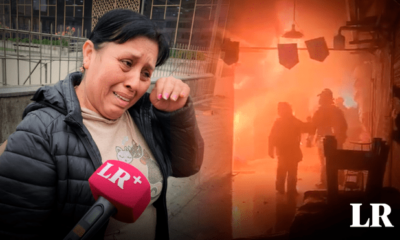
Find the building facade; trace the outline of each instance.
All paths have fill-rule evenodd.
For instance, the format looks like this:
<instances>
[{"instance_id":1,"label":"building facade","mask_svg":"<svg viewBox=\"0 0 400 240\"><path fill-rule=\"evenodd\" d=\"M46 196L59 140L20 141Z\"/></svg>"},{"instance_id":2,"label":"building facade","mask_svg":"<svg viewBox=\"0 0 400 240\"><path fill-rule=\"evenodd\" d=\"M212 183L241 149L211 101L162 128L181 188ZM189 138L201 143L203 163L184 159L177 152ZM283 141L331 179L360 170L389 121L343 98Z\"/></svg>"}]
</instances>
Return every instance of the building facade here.
<instances>
[{"instance_id":1,"label":"building facade","mask_svg":"<svg viewBox=\"0 0 400 240\"><path fill-rule=\"evenodd\" d=\"M86 31L90 29L91 25L92 8L93 0L9 0L2 0L0 3L0 21L7 27L13 29L25 30L34 32L53 33L60 33L64 32L73 36L79 36L83 37Z\"/></svg>"},{"instance_id":2,"label":"building facade","mask_svg":"<svg viewBox=\"0 0 400 240\"><path fill-rule=\"evenodd\" d=\"M169 40L170 46L183 46L188 49L207 48L220 44L223 38L229 7L229 0L112 0L0 0L0 18L1 26L13 29L56 34L62 34L79 37L88 37L100 17L106 12L110 10L120 8L131 9L148 17L166 34Z\"/></svg>"},{"instance_id":3,"label":"building facade","mask_svg":"<svg viewBox=\"0 0 400 240\"><path fill-rule=\"evenodd\" d=\"M141 7L141 13L147 16L159 26L168 37L171 46L184 45L189 49L202 48L208 48L220 44L225 34L225 29L229 8L229 0L143 0Z\"/></svg>"}]
</instances>

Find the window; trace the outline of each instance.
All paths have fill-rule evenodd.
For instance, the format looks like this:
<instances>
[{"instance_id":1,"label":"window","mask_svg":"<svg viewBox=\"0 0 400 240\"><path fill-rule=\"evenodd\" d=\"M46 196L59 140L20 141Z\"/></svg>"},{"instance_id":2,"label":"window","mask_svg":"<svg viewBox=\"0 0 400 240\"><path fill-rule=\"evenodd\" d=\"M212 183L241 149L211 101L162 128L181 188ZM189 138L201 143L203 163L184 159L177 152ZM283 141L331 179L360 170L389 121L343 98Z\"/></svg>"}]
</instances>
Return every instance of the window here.
<instances>
[{"instance_id":1,"label":"window","mask_svg":"<svg viewBox=\"0 0 400 240\"><path fill-rule=\"evenodd\" d=\"M84 10L85 0L67 0L65 1L64 10L64 21L62 34L70 36L84 36L85 33L83 32L84 26Z\"/></svg>"},{"instance_id":2,"label":"window","mask_svg":"<svg viewBox=\"0 0 400 240\"><path fill-rule=\"evenodd\" d=\"M193 17L195 5L195 1L182 1L180 17L177 32L178 30L178 35L176 39L176 44L179 44L184 45L189 47L191 33Z\"/></svg>"},{"instance_id":3,"label":"window","mask_svg":"<svg viewBox=\"0 0 400 240\"><path fill-rule=\"evenodd\" d=\"M42 32L48 33L53 32L54 34L54 29L57 23L57 0L18 0L15 4L16 9L16 13L9 18L13 20L13 28L16 28L24 30L30 30L36 32L40 32L40 21L42 24ZM51 32L51 25L53 30Z\"/></svg>"},{"instance_id":4,"label":"window","mask_svg":"<svg viewBox=\"0 0 400 240\"><path fill-rule=\"evenodd\" d=\"M0 0L0 17L1 15L0 23L0 27L11 28L11 19L10 8L11 10L10 0Z\"/></svg>"},{"instance_id":5,"label":"window","mask_svg":"<svg viewBox=\"0 0 400 240\"><path fill-rule=\"evenodd\" d=\"M180 4L181 0L154 0L150 1L145 1L145 13L153 20L166 36L170 45L174 45L176 37L176 31L179 18Z\"/></svg>"},{"instance_id":6,"label":"window","mask_svg":"<svg viewBox=\"0 0 400 240\"><path fill-rule=\"evenodd\" d=\"M32 0L18 0L17 7L17 15L18 23L17 21L18 27L17 25L18 29L27 30L31 30L32 28L33 23L32 20Z\"/></svg>"},{"instance_id":7,"label":"window","mask_svg":"<svg viewBox=\"0 0 400 240\"><path fill-rule=\"evenodd\" d=\"M178 44L184 45L188 48L205 47L209 47L211 43L214 29L214 25L218 1L221 1L221 11L222 15L219 17L218 26L223 25L226 19L226 14L222 13L224 9L228 9L229 0L144 0L144 3L142 13L147 16L156 23L169 38L170 46L174 46ZM221 17L225 19L221 24Z\"/></svg>"},{"instance_id":8,"label":"window","mask_svg":"<svg viewBox=\"0 0 400 240\"><path fill-rule=\"evenodd\" d=\"M40 0L38 8L39 18L42 23L42 32L49 33L56 33L55 28L57 25L57 1L55 0Z\"/></svg>"},{"instance_id":9,"label":"window","mask_svg":"<svg viewBox=\"0 0 400 240\"><path fill-rule=\"evenodd\" d=\"M213 28L215 13L216 6L211 6L213 5L207 6L201 5L196 7L196 8L193 27L192 34L191 44L198 46L205 47L206 47L210 44Z\"/></svg>"},{"instance_id":10,"label":"window","mask_svg":"<svg viewBox=\"0 0 400 240\"><path fill-rule=\"evenodd\" d=\"M8 22L12 23L14 28L18 28L24 30L31 30L35 32L40 32L40 23L42 26L42 32L47 33L57 33L75 36L83 36L84 32L82 31L84 24L84 20L85 0L18 0L13 1L7 0L0 0L0 16L3 15L3 9L7 8L11 9L11 4L14 12L10 15ZM90 4L93 2L90 0L86 0Z\"/></svg>"}]
</instances>

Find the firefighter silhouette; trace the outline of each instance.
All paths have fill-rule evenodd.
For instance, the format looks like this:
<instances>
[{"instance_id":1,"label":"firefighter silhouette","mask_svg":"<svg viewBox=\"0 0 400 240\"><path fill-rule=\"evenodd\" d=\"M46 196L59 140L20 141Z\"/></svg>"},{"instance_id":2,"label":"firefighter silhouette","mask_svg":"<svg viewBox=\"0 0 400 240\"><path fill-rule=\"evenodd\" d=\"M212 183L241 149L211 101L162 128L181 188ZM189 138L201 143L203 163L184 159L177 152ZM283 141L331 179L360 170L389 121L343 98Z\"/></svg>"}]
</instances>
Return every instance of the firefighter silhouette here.
<instances>
[{"instance_id":1,"label":"firefighter silhouette","mask_svg":"<svg viewBox=\"0 0 400 240\"><path fill-rule=\"evenodd\" d=\"M329 89L324 89L319 95L319 107L314 114L312 118L312 122L313 128L312 133L313 139L315 135L315 141L318 149L318 153L321 164L320 183L316 185L321 188L326 188L326 168L324 152L323 145L323 138L328 135L335 137L337 141L337 145L338 149L342 149L347 137L346 133L347 131L347 123L343 111L338 108L334 103L333 92ZM340 180L343 176L339 176Z\"/></svg>"},{"instance_id":2,"label":"firefighter silhouette","mask_svg":"<svg viewBox=\"0 0 400 240\"><path fill-rule=\"evenodd\" d=\"M298 163L302 160L303 156L300 146L301 138L302 133L306 132L306 125L294 116L291 106L285 102L280 102L278 105L278 112L279 118L275 120L270 132L269 136L268 153L271 158L274 158L276 153L278 161L277 168L276 185L276 189L278 192L283 194L285 191L285 183L286 181L287 193L296 193Z\"/></svg>"}]
</instances>

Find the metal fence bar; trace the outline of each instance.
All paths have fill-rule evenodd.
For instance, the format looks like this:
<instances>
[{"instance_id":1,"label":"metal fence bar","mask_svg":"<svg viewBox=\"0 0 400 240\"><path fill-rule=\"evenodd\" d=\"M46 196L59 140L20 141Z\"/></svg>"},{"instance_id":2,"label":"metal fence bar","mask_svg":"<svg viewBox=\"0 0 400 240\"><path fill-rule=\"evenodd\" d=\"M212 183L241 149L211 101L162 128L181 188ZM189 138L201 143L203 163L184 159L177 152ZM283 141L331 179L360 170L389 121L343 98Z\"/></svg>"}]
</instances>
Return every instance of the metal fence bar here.
<instances>
[{"instance_id":1,"label":"metal fence bar","mask_svg":"<svg viewBox=\"0 0 400 240\"><path fill-rule=\"evenodd\" d=\"M14 59L14 60L18 59L16 55L13 56L7 55L7 59ZM23 56L19 58L21 61L25 61L27 62L29 61L29 57L24 58L24 56ZM32 57L32 62L38 61L41 60L38 55L38 57ZM42 59L43 61L46 60L50 61L50 58L43 57ZM61 59L63 60L61 61L67 61L67 58L65 57ZM0 57L0 59L4 58L5 57Z\"/></svg>"},{"instance_id":2,"label":"metal fence bar","mask_svg":"<svg viewBox=\"0 0 400 240\"><path fill-rule=\"evenodd\" d=\"M31 24L30 20L28 20L29 30L28 44L29 48L28 53L29 51L29 83L31 86L31 72L32 74L31 67L31 53L30 48L32 43L31 34ZM24 85L26 81L25 81L23 85Z\"/></svg>"},{"instance_id":3,"label":"metal fence bar","mask_svg":"<svg viewBox=\"0 0 400 240\"><path fill-rule=\"evenodd\" d=\"M61 78L61 64L62 48L62 42L63 38L61 32L62 34L62 28L60 25L60 36L59 41L60 47L59 45L60 49L59 62L59 76L57 81L59 81Z\"/></svg>"},{"instance_id":4,"label":"metal fence bar","mask_svg":"<svg viewBox=\"0 0 400 240\"><path fill-rule=\"evenodd\" d=\"M179 43L178 43L176 44L175 45L175 49L174 47L175 52L174 57L171 62L171 67L172 69L170 74L172 75L176 74L178 69L177 68L177 62L178 64L177 60L179 55Z\"/></svg>"},{"instance_id":5,"label":"metal fence bar","mask_svg":"<svg viewBox=\"0 0 400 240\"><path fill-rule=\"evenodd\" d=\"M37 66L41 64L41 60L39 60L39 61L36 65L32 71L32 72L29 73L29 75L23 84L24 86L25 84L29 78L30 81L32 73L34 72L37 67ZM29 63L31 62L30 60Z\"/></svg>"},{"instance_id":6,"label":"metal fence bar","mask_svg":"<svg viewBox=\"0 0 400 240\"><path fill-rule=\"evenodd\" d=\"M184 60L182 60L188 64L184 64L185 70L185 74L189 74L190 68L190 59L189 61L190 55L190 51L186 50L188 51L184 51ZM187 49L187 45L186 46L185 44L184 49Z\"/></svg>"},{"instance_id":7,"label":"metal fence bar","mask_svg":"<svg viewBox=\"0 0 400 240\"><path fill-rule=\"evenodd\" d=\"M202 59L203 55L199 50L200 49L197 45L195 49L197 53L196 60L196 74L199 74L201 71L201 67L202 65L200 60Z\"/></svg>"},{"instance_id":8,"label":"metal fence bar","mask_svg":"<svg viewBox=\"0 0 400 240\"><path fill-rule=\"evenodd\" d=\"M76 55L76 69L78 69L78 51L77 51L79 44L78 46L78 41L77 39L75 46L74 51L75 49ZM79 35L80 29L78 29L77 34L78 37Z\"/></svg>"},{"instance_id":9,"label":"metal fence bar","mask_svg":"<svg viewBox=\"0 0 400 240\"><path fill-rule=\"evenodd\" d=\"M7 77L6 70L6 60L7 62L6 55L6 30L7 29L3 28L3 44L4 50L3 48L4 54L4 59L2 59L2 68L3 78L2 83L3 85L7 85L7 80L5 79L7 79L6 75ZM3 15L3 21L5 24L5 18Z\"/></svg>"},{"instance_id":10,"label":"metal fence bar","mask_svg":"<svg viewBox=\"0 0 400 240\"><path fill-rule=\"evenodd\" d=\"M47 84L47 65L48 67L47 63L44 64L45 70L45 84Z\"/></svg>"},{"instance_id":11,"label":"metal fence bar","mask_svg":"<svg viewBox=\"0 0 400 240\"><path fill-rule=\"evenodd\" d=\"M179 64L178 60L179 58L181 53L180 50L181 45L179 44L177 44L176 47L176 54L174 60L173 66L172 75L175 74L175 75L178 74L179 70Z\"/></svg>"},{"instance_id":12,"label":"metal fence bar","mask_svg":"<svg viewBox=\"0 0 400 240\"><path fill-rule=\"evenodd\" d=\"M167 71L170 72L171 72L173 68L172 67L172 60L171 56L172 57L174 56L174 52L175 50L176 49L172 48L170 50L170 57L168 60L168 67Z\"/></svg>"},{"instance_id":13,"label":"metal fence bar","mask_svg":"<svg viewBox=\"0 0 400 240\"><path fill-rule=\"evenodd\" d=\"M17 31L22 34L38 34L38 32L31 32L28 30L29 31L17 29L7 29L7 31L13 32L17 32ZM47 36L48 37L53 36L56 34L50 33L42 33L43 36ZM85 37L71 37L71 38L75 39L88 40Z\"/></svg>"},{"instance_id":14,"label":"metal fence bar","mask_svg":"<svg viewBox=\"0 0 400 240\"><path fill-rule=\"evenodd\" d=\"M41 36L42 30L42 22L40 22L39 27L39 39L40 55L40 59L42 59L42 34ZM40 69L40 84L42 84L42 67L38 68Z\"/></svg>"},{"instance_id":15,"label":"metal fence bar","mask_svg":"<svg viewBox=\"0 0 400 240\"><path fill-rule=\"evenodd\" d=\"M18 27L19 29L18 24L19 24L18 21L18 17L16 20L17 27L16 25L17 29L15 30L17 30L16 34L17 42L16 40L17 54L17 74L18 86L20 83L20 76L19 72L20 74L19 67L19 55L20 57L19 52L19 32Z\"/></svg>"},{"instance_id":16,"label":"metal fence bar","mask_svg":"<svg viewBox=\"0 0 400 240\"><path fill-rule=\"evenodd\" d=\"M182 57L183 52L182 52L181 48L182 50L182 45L180 44L177 45L178 51L178 57L176 59L176 63L174 67L175 74L180 74L180 60Z\"/></svg>"},{"instance_id":17,"label":"metal fence bar","mask_svg":"<svg viewBox=\"0 0 400 240\"><path fill-rule=\"evenodd\" d=\"M68 61L67 66L67 72L71 71L69 70L70 58L70 37L68 37L67 46Z\"/></svg>"},{"instance_id":18,"label":"metal fence bar","mask_svg":"<svg viewBox=\"0 0 400 240\"><path fill-rule=\"evenodd\" d=\"M3 60L2 58L2 69L3 67L2 71L3 75L2 85L7 85L7 80L5 79L7 79L6 75L7 77L6 70L6 60L7 62L6 53L6 31L4 27L2 32L3 34L3 48L4 46L3 52L5 57L4 58ZM3 17L4 19L4 16Z\"/></svg>"},{"instance_id":19,"label":"metal fence bar","mask_svg":"<svg viewBox=\"0 0 400 240\"><path fill-rule=\"evenodd\" d=\"M53 29L52 30L52 25L51 23L50 30L50 34L51 32L50 39L50 83L52 83L52 54L53 50L52 52L53 48L53 37L52 33Z\"/></svg>"},{"instance_id":20,"label":"metal fence bar","mask_svg":"<svg viewBox=\"0 0 400 240\"><path fill-rule=\"evenodd\" d=\"M186 67L188 67L184 64L183 64L185 61L187 51L181 50L182 52L181 59L180 57L179 63L179 67L181 71L182 74L186 74ZM181 49L185 49L185 45L183 43L181 46Z\"/></svg>"},{"instance_id":21,"label":"metal fence bar","mask_svg":"<svg viewBox=\"0 0 400 240\"><path fill-rule=\"evenodd\" d=\"M204 56L204 52L200 51L202 50L200 46L196 46L196 48L199 54L198 61L199 59L198 64L198 70L197 72L198 74L203 71L204 66L203 66L204 64L199 60L203 60Z\"/></svg>"}]
</instances>

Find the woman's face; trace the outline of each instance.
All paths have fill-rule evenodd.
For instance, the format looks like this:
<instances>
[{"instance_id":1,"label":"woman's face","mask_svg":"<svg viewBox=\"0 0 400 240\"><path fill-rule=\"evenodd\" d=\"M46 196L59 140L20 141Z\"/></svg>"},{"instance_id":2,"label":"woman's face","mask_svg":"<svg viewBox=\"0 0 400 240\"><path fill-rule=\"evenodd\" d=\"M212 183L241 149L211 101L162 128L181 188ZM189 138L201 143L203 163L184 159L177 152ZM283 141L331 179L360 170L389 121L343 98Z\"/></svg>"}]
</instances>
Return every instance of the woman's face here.
<instances>
[{"instance_id":1,"label":"woman's face","mask_svg":"<svg viewBox=\"0 0 400 240\"><path fill-rule=\"evenodd\" d=\"M83 94L79 94L82 89L77 90L79 99L81 106L98 113L108 119L118 119L125 111L136 103L138 99L142 97L149 87L151 82L151 76L155 68L158 54L158 43L145 37L137 37L122 44L111 42L104 44L99 50L95 50L92 41L87 41L83 47L85 74L83 82L78 88L84 85Z\"/></svg>"}]
</instances>

